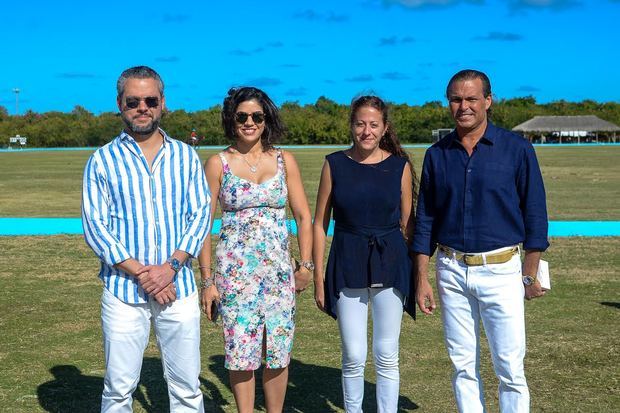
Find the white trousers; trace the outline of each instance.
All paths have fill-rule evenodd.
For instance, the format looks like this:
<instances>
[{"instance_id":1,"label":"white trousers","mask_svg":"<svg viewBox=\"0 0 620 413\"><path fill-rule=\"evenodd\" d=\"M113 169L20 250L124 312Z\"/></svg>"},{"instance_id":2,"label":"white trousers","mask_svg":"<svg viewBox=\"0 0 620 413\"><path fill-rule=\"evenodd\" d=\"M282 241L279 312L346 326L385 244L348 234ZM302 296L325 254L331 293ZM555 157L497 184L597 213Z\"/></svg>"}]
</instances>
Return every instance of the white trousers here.
<instances>
[{"instance_id":1,"label":"white trousers","mask_svg":"<svg viewBox=\"0 0 620 413\"><path fill-rule=\"evenodd\" d=\"M163 306L153 300L145 304L126 304L104 288L101 313L106 370L101 408L101 412L132 412L132 395L138 385L143 358L144 351L148 343L151 323L153 324L162 360L164 375L168 388L171 412L204 412L203 397L199 387L200 361L199 347L200 343L200 317L197 294L175 301L171 304Z\"/></svg>"},{"instance_id":2,"label":"white trousers","mask_svg":"<svg viewBox=\"0 0 620 413\"><path fill-rule=\"evenodd\" d=\"M506 263L475 266L468 266L439 250L437 260L437 282L447 349L454 368L453 385L458 411L462 413L481 413L485 411L483 388L479 370L480 348L480 319L482 321L488 341L494 369L499 381L499 395L500 413L529 413L529 394L524 372L524 360L526 345L524 314L524 288L521 275L521 262L518 254Z\"/></svg>"},{"instance_id":3,"label":"white trousers","mask_svg":"<svg viewBox=\"0 0 620 413\"><path fill-rule=\"evenodd\" d=\"M399 388L399 339L403 308L403 298L400 292L392 288L366 288L362 289L345 289L341 292L336 306L337 318L341 336L342 358L342 381L345 412L350 413L361 413L364 393L364 371L367 355L368 302L372 302L373 338L372 343L376 376L376 392L377 408L379 413L396 413L398 408Z\"/></svg>"}]
</instances>

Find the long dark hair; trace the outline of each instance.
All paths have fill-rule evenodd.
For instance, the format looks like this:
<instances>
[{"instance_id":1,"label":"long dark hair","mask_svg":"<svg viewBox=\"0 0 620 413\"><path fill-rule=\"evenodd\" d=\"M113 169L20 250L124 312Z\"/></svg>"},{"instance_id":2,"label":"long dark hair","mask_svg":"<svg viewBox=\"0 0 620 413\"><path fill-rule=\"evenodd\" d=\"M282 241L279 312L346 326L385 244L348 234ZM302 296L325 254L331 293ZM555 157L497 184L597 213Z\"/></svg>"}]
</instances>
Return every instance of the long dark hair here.
<instances>
[{"instance_id":1,"label":"long dark hair","mask_svg":"<svg viewBox=\"0 0 620 413\"><path fill-rule=\"evenodd\" d=\"M261 145L264 152L273 148L273 144L279 142L286 132L286 129L280 117L279 112L276 106L266 93L259 89L254 87L235 87L230 89L223 103L222 115L222 124L226 137L232 140L237 139L235 114L238 106L243 102L251 100L255 100L262 106L265 117L265 129L261 137Z\"/></svg>"},{"instance_id":2,"label":"long dark hair","mask_svg":"<svg viewBox=\"0 0 620 413\"><path fill-rule=\"evenodd\" d=\"M387 126L387 130L381 139L378 147L394 155L405 159L411 168L412 176L412 190L414 206L417 204L417 185L418 179L413 164L412 159L402 146L398 138L395 130L389 120L388 111L388 107L384 101L377 96L371 95L365 95L354 98L351 104L350 117L350 128L353 128L356 114L358 110L364 107L371 107L381 112L383 123ZM413 209L411 214L415 214L415 209Z\"/></svg>"}]
</instances>

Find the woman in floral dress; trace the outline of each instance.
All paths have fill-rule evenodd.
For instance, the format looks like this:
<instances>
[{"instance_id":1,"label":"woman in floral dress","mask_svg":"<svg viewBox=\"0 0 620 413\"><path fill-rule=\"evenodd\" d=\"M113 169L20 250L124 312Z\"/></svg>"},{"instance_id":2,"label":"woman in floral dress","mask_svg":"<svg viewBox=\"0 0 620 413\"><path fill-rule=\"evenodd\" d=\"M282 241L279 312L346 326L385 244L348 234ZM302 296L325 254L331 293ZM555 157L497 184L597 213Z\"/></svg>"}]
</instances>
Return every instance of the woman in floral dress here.
<instances>
[{"instance_id":1,"label":"woman in floral dress","mask_svg":"<svg viewBox=\"0 0 620 413\"><path fill-rule=\"evenodd\" d=\"M303 292L312 276L312 231L311 216L297 163L292 155L273 147L285 131L275 105L263 91L252 87L232 88L223 103L222 121L226 136L234 141L232 145L205 163L205 171L213 199L219 199L222 215L222 223L213 272L211 272L211 242L208 236L199 258L202 282L201 295L202 308L209 319L213 319L212 302L219 303L223 323L225 347L225 366L229 371L231 385L239 412L252 412L254 408L255 390L255 372L265 360L263 383L267 412L282 412L288 377L288 366L293 343L295 306L295 290ZM297 225L301 264L297 272L293 270L290 259L286 218L287 197ZM212 216L216 204L212 201Z\"/></svg>"}]
</instances>

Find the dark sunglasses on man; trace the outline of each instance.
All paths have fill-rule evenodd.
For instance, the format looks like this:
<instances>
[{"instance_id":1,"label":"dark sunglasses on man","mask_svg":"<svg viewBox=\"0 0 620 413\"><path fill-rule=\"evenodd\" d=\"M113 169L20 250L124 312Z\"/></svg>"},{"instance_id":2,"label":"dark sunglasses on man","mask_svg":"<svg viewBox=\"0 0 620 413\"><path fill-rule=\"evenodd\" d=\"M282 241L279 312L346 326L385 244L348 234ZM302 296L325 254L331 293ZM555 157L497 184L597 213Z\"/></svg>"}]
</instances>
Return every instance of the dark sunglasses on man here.
<instances>
[{"instance_id":1,"label":"dark sunglasses on man","mask_svg":"<svg viewBox=\"0 0 620 413\"><path fill-rule=\"evenodd\" d=\"M160 102L159 97L155 97L151 96L142 98L133 96L129 96L125 98L125 105L130 109L136 109L139 105L142 100L143 100L148 108L155 108L159 106Z\"/></svg>"},{"instance_id":2,"label":"dark sunglasses on man","mask_svg":"<svg viewBox=\"0 0 620 413\"><path fill-rule=\"evenodd\" d=\"M244 124L247 120L250 116L255 124L259 124L263 123L265 119L265 114L262 112L258 112L258 111L250 114L243 112L238 112L235 114L235 118L236 122L240 124Z\"/></svg>"}]
</instances>

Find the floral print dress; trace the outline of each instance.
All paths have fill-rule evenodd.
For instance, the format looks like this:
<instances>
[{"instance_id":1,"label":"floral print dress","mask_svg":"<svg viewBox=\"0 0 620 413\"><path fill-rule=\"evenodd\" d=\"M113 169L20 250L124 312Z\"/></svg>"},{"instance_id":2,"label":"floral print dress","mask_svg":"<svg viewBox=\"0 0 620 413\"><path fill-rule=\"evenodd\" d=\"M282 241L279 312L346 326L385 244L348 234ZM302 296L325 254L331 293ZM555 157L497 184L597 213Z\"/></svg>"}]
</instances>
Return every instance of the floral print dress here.
<instances>
[{"instance_id":1,"label":"floral print dress","mask_svg":"<svg viewBox=\"0 0 620 413\"><path fill-rule=\"evenodd\" d=\"M223 167L223 175L219 195L220 206L223 212L220 239L216 247L216 283L221 299L220 306L223 323L225 347L225 367L230 370L257 370L261 365L263 337L265 333L266 349L265 360L267 368L283 368L289 364L293 341L295 306L295 292L293 272L290 260L285 208L287 197L286 179L282 154L278 150L277 155L278 168L275 176L265 182L258 184L236 176L231 171L223 152L219 154Z\"/></svg>"}]
</instances>

